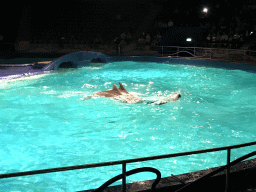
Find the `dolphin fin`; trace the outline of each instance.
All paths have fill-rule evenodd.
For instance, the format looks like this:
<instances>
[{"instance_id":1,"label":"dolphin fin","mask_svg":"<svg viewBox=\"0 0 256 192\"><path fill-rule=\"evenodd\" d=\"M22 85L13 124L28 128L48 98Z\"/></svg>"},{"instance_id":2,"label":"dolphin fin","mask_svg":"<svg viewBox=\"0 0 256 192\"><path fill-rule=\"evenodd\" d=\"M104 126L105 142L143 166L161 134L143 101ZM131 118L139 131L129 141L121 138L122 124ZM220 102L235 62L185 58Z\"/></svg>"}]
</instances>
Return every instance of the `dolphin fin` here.
<instances>
[{"instance_id":1,"label":"dolphin fin","mask_svg":"<svg viewBox=\"0 0 256 192\"><path fill-rule=\"evenodd\" d=\"M119 85L119 90L128 94L128 92L120 82Z\"/></svg>"},{"instance_id":2,"label":"dolphin fin","mask_svg":"<svg viewBox=\"0 0 256 192\"><path fill-rule=\"evenodd\" d=\"M116 85L114 83L113 86L112 90L114 91L118 91L118 89Z\"/></svg>"}]
</instances>

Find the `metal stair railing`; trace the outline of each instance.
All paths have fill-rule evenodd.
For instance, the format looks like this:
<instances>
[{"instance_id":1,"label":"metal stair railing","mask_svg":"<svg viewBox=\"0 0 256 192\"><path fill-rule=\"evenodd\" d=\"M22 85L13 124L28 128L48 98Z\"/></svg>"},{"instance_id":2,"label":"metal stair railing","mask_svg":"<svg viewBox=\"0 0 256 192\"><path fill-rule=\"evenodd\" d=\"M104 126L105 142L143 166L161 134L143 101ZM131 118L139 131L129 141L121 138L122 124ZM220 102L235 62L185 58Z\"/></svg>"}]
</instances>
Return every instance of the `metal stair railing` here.
<instances>
[{"instance_id":1,"label":"metal stair railing","mask_svg":"<svg viewBox=\"0 0 256 192\"><path fill-rule=\"evenodd\" d=\"M256 172L256 167L254 167L250 169L238 182L228 189L231 189L229 190L233 192L234 191L242 191L243 185L246 184L246 183L250 177L251 175L249 174L255 174Z\"/></svg>"},{"instance_id":2,"label":"metal stair railing","mask_svg":"<svg viewBox=\"0 0 256 192\"><path fill-rule=\"evenodd\" d=\"M66 171L82 169L91 168L110 166L117 165L122 165L122 180L123 192L127 191L126 190L126 165L130 163L142 162L145 161L163 159L177 157L199 154L213 152L222 151L226 150L227 152L227 163L228 164L221 168L227 169L226 176L226 186L228 186L229 175L230 165L232 165L230 162L231 149L235 149L245 147L256 145L256 142L249 142L251 143L246 143L237 145L221 147L194 151L184 152L180 153L168 154L156 156L147 157L139 158L124 160L108 162L101 163L89 164L80 165L64 167L48 169L37 170L31 171L12 173L0 174L0 179L7 178L18 177L22 176L35 175L49 173ZM256 155L256 151L253 152L249 154L251 155ZM240 158L234 161L235 162L244 160Z\"/></svg>"},{"instance_id":3,"label":"metal stair railing","mask_svg":"<svg viewBox=\"0 0 256 192\"><path fill-rule=\"evenodd\" d=\"M193 182L188 184L181 188L176 191L176 192L187 191L194 186L197 185L202 182L214 175L220 172L225 170L226 169L230 169L230 167L246 159L256 155L256 151L254 151L241 157L231 162L226 165L223 166L214 171L213 171L208 174L207 174ZM229 185L228 187L229 182L228 175L229 177L229 173L228 173L226 179L226 186L225 191L228 191ZM226 171L228 172L230 171Z\"/></svg>"},{"instance_id":4,"label":"metal stair railing","mask_svg":"<svg viewBox=\"0 0 256 192\"><path fill-rule=\"evenodd\" d=\"M156 180L154 181L152 185L151 190L155 190L156 186L160 181L161 179L161 175L160 171L154 168L148 167L141 167L143 168L139 168L131 170L116 176L106 182L101 186L97 189L96 188L95 192L100 192L107 188L108 186L121 179L124 177L124 173L125 175L125 177L138 173L145 172L151 172L156 174L157 176Z\"/></svg>"}]
</instances>

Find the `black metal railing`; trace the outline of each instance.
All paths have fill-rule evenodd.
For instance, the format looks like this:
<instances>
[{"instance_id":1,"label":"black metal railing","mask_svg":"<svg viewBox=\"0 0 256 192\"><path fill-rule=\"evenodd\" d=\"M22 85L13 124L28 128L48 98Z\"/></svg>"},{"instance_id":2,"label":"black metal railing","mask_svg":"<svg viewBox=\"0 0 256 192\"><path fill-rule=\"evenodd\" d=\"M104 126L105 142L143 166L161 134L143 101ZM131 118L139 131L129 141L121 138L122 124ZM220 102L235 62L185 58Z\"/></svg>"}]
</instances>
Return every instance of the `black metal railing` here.
<instances>
[{"instance_id":1,"label":"black metal railing","mask_svg":"<svg viewBox=\"0 0 256 192\"><path fill-rule=\"evenodd\" d=\"M156 185L160 182L161 178L161 174L160 171L154 168L150 167L142 167L140 168L134 169L126 172L126 168L123 168L123 173L119 175L114 177L106 182L101 186L97 189L96 188L95 192L100 192L107 188L108 186L121 179L125 180L124 181L125 184L126 182L126 177L137 173L146 172L151 172L156 174L157 176L156 180L153 183L151 189L154 190L156 189ZM126 191L126 185L123 185L123 191Z\"/></svg>"},{"instance_id":2,"label":"black metal railing","mask_svg":"<svg viewBox=\"0 0 256 192\"><path fill-rule=\"evenodd\" d=\"M231 62L237 62L256 63L256 51L250 50L236 49L216 48L195 47L190 47L170 46L161 46L158 48L158 52L164 57L185 58L204 59L217 60Z\"/></svg>"},{"instance_id":3,"label":"black metal railing","mask_svg":"<svg viewBox=\"0 0 256 192\"><path fill-rule=\"evenodd\" d=\"M42 174L49 173L66 171L82 169L91 168L110 166L117 165L122 165L122 174L121 174L123 190L125 192L126 190L126 181L127 173L126 168L127 164L146 161L162 159L177 157L207 153L212 152L223 151L227 151L227 164L221 169L226 169L226 186L228 186L230 170L230 165L231 167L234 163L230 163L231 150L234 149L251 146L256 145L256 142L249 142L251 143L246 143L237 145L215 148L200 150L185 152L172 154L168 154L156 156L147 157L139 158L124 160L108 162L91 164L80 165L64 167L48 169L36 170L32 171L20 172L14 173L0 174L0 179L7 178L25 176ZM245 158L241 158L243 159L239 159L235 160L235 163L239 162L244 160ZM251 155L256 155L256 151L253 152L249 154ZM251 157L247 155L246 157L247 158Z\"/></svg>"},{"instance_id":4,"label":"black metal railing","mask_svg":"<svg viewBox=\"0 0 256 192\"><path fill-rule=\"evenodd\" d=\"M155 56L170 57L183 58L206 59L224 61L228 62L249 63L256 64L256 50L240 49L217 48L207 47L192 47L172 46L142 45L130 44L125 46L120 49L116 49L116 45L103 44L96 48L88 46L82 44L74 46L73 45L63 44L60 48L59 44L41 44L25 42L21 42L16 44L12 44L12 47L16 47L16 56L18 56L17 53L22 52L26 53L41 55L37 52L34 52L34 50L39 50L36 48L42 48L46 51L41 54L52 54L60 56L64 54L63 48L68 48L68 50L65 50L65 53L69 52L82 51L91 51L100 52L109 55L114 55L137 56ZM29 49L23 50L22 47L30 47ZM13 48L12 52L14 53L15 49ZM9 51L6 52L10 55ZM4 51L2 54L6 54Z\"/></svg>"},{"instance_id":5,"label":"black metal railing","mask_svg":"<svg viewBox=\"0 0 256 192\"><path fill-rule=\"evenodd\" d=\"M254 151L243 156L231 162L230 161L230 155L231 149L228 149L227 161L227 165L222 166L216 170L211 172L192 182L187 184L182 180L173 175L172 176L174 179L182 183L182 186L177 190L174 192L178 192L191 191L197 190L201 191L200 187L203 188L208 187L202 183L211 177L225 170L226 168L226 177L225 188L225 192L229 192L229 183L230 167L233 166L246 159L256 155L256 151ZM154 168L148 167L141 167L143 168L139 168L126 172L126 174L123 173L109 180L97 189L93 191L98 192L100 192L104 190L111 184L123 178L123 177L130 176L130 175L142 172L152 172L156 174L157 176L156 180L153 183L151 189L153 192L156 188L156 185L160 182L161 176L161 175L160 171ZM123 188L123 191L126 191L126 188ZM123 187L125 187L124 184ZM85 191L80 191L83 192Z\"/></svg>"},{"instance_id":6,"label":"black metal railing","mask_svg":"<svg viewBox=\"0 0 256 192\"><path fill-rule=\"evenodd\" d=\"M229 189L229 183L230 167L235 165L240 162L246 159L256 155L256 151L254 151L243 156L231 162L230 161L230 150L232 149L228 149L227 161L227 165L225 165L221 167L216 170L209 173L203 176L195 181L188 184L183 187L182 187L175 192L187 191L189 190L196 185L198 186L200 184L205 181L205 180L210 178L210 177L215 175L220 172L225 170L226 168L226 177L225 188L225 192L227 192ZM206 186L200 185L201 186L205 187Z\"/></svg>"}]
</instances>

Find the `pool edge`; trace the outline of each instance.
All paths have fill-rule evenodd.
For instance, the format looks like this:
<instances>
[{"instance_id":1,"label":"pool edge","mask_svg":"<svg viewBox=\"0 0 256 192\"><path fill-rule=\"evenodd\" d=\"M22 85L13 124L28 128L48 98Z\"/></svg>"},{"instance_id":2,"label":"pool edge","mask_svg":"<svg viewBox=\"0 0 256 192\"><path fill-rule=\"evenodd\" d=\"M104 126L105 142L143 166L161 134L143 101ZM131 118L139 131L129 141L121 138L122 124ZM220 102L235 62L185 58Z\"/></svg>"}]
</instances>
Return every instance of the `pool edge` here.
<instances>
[{"instance_id":1,"label":"pool edge","mask_svg":"<svg viewBox=\"0 0 256 192\"><path fill-rule=\"evenodd\" d=\"M191 172L174 176L166 177L162 178L156 188L156 191L175 191L179 189L184 186L179 180L187 184L192 182L209 173L216 170L221 167L216 167L193 172ZM251 172L256 173L256 158L244 161L243 161L231 167L230 174L230 182L229 187L232 188L232 184L238 183L240 179L247 175ZM219 173L207 180L207 184L206 181L199 190L197 187L196 191L225 191L226 170ZM137 192L139 191L141 192L154 191L150 189L152 185L155 180L145 180L147 181L142 181L126 184L128 192ZM256 188L255 178L251 178L242 186L238 186L243 190L250 188ZM109 187L104 190L106 192L111 192L122 191L122 185L118 185ZM92 192L96 189L91 189L89 190L79 191L81 192ZM210 188L205 189L205 185L210 184Z\"/></svg>"}]
</instances>

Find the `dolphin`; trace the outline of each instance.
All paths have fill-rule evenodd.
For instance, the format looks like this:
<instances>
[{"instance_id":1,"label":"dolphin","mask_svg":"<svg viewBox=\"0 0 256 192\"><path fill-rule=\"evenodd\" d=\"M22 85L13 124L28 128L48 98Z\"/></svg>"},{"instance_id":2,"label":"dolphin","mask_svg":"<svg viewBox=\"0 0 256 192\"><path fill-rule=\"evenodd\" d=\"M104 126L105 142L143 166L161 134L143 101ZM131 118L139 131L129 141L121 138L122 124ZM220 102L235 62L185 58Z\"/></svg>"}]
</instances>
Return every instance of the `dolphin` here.
<instances>
[{"instance_id":1,"label":"dolphin","mask_svg":"<svg viewBox=\"0 0 256 192\"><path fill-rule=\"evenodd\" d=\"M113 88L110 90L100 92L96 93L93 95L91 96L94 97L115 97L121 95L122 95L120 87L119 90L115 84L113 84Z\"/></svg>"},{"instance_id":2,"label":"dolphin","mask_svg":"<svg viewBox=\"0 0 256 192\"><path fill-rule=\"evenodd\" d=\"M119 91L121 91L123 93L129 94L129 93L120 82L119 84Z\"/></svg>"},{"instance_id":3,"label":"dolphin","mask_svg":"<svg viewBox=\"0 0 256 192\"><path fill-rule=\"evenodd\" d=\"M121 87L117 88L118 87L114 84L113 83L113 88L109 90L96 93L90 96L83 98L83 100L92 99L90 98L106 97L110 97L114 99L124 101L122 102L133 103L138 103L143 102L143 99L140 98L134 94L129 93L120 82L119 85Z\"/></svg>"},{"instance_id":4,"label":"dolphin","mask_svg":"<svg viewBox=\"0 0 256 192\"><path fill-rule=\"evenodd\" d=\"M146 104L153 104L160 105L165 104L169 102L173 102L179 100L180 100L181 96L179 93L174 93L169 95L168 95L165 97L160 98L158 101L153 102L149 102Z\"/></svg>"},{"instance_id":5,"label":"dolphin","mask_svg":"<svg viewBox=\"0 0 256 192\"><path fill-rule=\"evenodd\" d=\"M135 94L129 93L120 82L119 85L119 89L118 89L121 94L121 95L116 96L115 99L120 100L127 103L141 103L145 100L139 97Z\"/></svg>"},{"instance_id":6,"label":"dolphin","mask_svg":"<svg viewBox=\"0 0 256 192\"><path fill-rule=\"evenodd\" d=\"M182 96L178 93L175 93L171 94L166 97L161 98L157 101L148 101L144 99L139 97L135 94L131 93L128 92L120 82L119 84L119 88L114 84L113 83L113 88L109 90L96 93L90 96L85 97L81 100L85 100L93 98L104 97L108 97L112 98L116 100L119 100L126 103L141 103L150 104L161 105L166 103L175 101L180 99L181 97Z\"/></svg>"}]
</instances>

